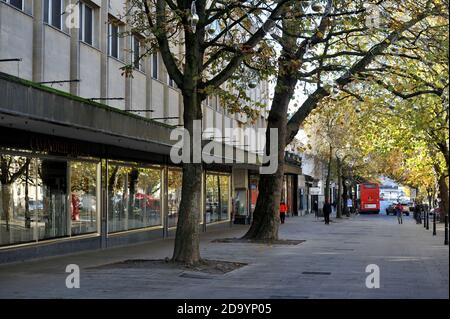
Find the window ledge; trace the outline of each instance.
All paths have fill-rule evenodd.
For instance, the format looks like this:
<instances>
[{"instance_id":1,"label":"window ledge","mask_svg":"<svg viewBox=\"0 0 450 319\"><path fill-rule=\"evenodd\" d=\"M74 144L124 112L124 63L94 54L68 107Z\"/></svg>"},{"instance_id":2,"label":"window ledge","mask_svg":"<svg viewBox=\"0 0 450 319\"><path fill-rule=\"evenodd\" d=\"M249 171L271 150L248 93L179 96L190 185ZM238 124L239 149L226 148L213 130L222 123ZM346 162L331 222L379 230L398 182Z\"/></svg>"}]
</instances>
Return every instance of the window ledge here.
<instances>
[{"instance_id":1,"label":"window ledge","mask_svg":"<svg viewBox=\"0 0 450 319\"><path fill-rule=\"evenodd\" d=\"M84 45L93 49L101 53L103 52L98 48L82 40L79 40L80 44L84 44Z\"/></svg>"},{"instance_id":2,"label":"window ledge","mask_svg":"<svg viewBox=\"0 0 450 319\"><path fill-rule=\"evenodd\" d=\"M46 22L44 22L44 25L48 27L65 35L69 37L70 39L71 35L65 31L58 28Z\"/></svg>"},{"instance_id":3,"label":"window ledge","mask_svg":"<svg viewBox=\"0 0 450 319\"><path fill-rule=\"evenodd\" d=\"M112 56L109 54L108 53L108 58L109 58L121 64L126 65L125 61L124 61L119 58L115 58L117 57Z\"/></svg>"}]
</instances>

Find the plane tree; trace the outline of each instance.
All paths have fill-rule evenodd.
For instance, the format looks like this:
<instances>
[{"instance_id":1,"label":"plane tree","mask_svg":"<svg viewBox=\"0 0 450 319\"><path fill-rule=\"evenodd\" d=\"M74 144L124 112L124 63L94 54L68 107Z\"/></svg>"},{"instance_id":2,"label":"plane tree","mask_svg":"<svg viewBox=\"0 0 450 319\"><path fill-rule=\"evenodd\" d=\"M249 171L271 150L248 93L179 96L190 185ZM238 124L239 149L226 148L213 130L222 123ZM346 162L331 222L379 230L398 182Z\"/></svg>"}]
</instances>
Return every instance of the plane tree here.
<instances>
[{"instance_id":1,"label":"plane tree","mask_svg":"<svg viewBox=\"0 0 450 319\"><path fill-rule=\"evenodd\" d=\"M282 34L278 41L282 48L278 64L275 92L268 120L268 128L277 128L279 137L278 156L279 166L275 175L261 175L259 186L259 195L253 215L253 223L243 238L271 240L278 240L278 207L284 170L284 149L296 136L303 122L316 107L327 97L332 97L340 91L353 96L352 88L359 83L359 75L372 67L377 56L387 56L386 50L394 43L401 43L405 32L411 29L421 30L423 21L435 12L442 10L440 4L432 1L409 1L398 3L390 1L378 1L368 8L364 6L365 1L342 1L336 2L329 0L324 6L304 7L305 2L298 3L298 9L291 11L298 24L295 29L286 23L280 26ZM303 84L312 91L306 93L306 99L296 107L293 116L287 121L287 109L299 84ZM379 16L372 16L374 9L384 12L383 27L373 25L378 23ZM266 140L270 142L270 130L266 131ZM408 19L399 18L399 12L404 14ZM405 14L408 9L409 15Z\"/></svg>"}]
</instances>

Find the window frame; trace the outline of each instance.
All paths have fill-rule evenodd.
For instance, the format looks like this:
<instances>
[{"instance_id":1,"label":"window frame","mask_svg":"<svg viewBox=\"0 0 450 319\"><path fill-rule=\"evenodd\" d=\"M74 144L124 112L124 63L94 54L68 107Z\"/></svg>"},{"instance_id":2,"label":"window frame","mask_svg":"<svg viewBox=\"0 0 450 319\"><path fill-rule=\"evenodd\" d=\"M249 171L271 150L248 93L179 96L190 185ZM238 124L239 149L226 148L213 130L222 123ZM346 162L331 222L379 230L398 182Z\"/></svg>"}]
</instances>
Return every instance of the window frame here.
<instances>
[{"instance_id":1,"label":"window frame","mask_svg":"<svg viewBox=\"0 0 450 319\"><path fill-rule=\"evenodd\" d=\"M120 59L120 39L119 41L120 26L114 21L110 19L108 26L108 55L113 58ZM116 40L116 46L115 51L117 52L113 52L113 28L117 29L116 33L114 37L114 40Z\"/></svg>"},{"instance_id":2,"label":"window frame","mask_svg":"<svg viewBox=\"0 0 450 319\"><path fill-rule=\"evenodd\" d=\"M152 67L151 74L153 79L158 80L159 78L159 65L158 52L154 52L152 55L152 64L151 62Z\"/></svg>"},{"instance_id":3,"label":"window frame","mask_svg":"<svg viewBox=\"0 0 450 319\"><path fill-rule=\"evenodd\" d=\"M58 29L62 31L63 30L63 26L64 0L44 0L44 21L46 24ZM59 1L60 5L60 25L58 26L54 24L53 17L53 5L55 1ZM48 8L47 17L45 14L45 3L48 3Z\"/></svg>"},{"instance_id":4,"label":"window frame","mask_svg":"<svg viewBox=\"0 0 450 319\"><path fill-rule=\"evenodd\" d=\"M140 59L141 57L141 51L143 47L142 42L142 40L138 35L134 34L131 37L132 56L132 60L133 68L139 71L144 72L145 72L144 64L141 58L139 61L136 61L136 42L138 45L138 55Z\"/></svg>"},{"instance_id":5,"label":"window frame","mask_svg":"<svg viewBox=\"0 0 450 319\"><path fill-rule=\"evenodd\" d=\"M89 45L94 46L94 8L84 2L80 1L79 6L79 11L80 9L79 15L80 23L79 36L79 40ZM90 32L91 30L90 38L91 42L86 41L86 7L88 7L91 11L91 25Z\"/></svg>"},{"instance_id":6,"label":"window frame","mask_svg":"<svg viewBox=\"0 0 450 319\"><path fill-rule=\"evenodd\" d=\"M20 8L15 5L11 3L11 0L3 0L4 2L13 7L24 12L25 12L25 5L24 0L20 0L21 2L21 8Z\"/></svg>"}]
</instances>

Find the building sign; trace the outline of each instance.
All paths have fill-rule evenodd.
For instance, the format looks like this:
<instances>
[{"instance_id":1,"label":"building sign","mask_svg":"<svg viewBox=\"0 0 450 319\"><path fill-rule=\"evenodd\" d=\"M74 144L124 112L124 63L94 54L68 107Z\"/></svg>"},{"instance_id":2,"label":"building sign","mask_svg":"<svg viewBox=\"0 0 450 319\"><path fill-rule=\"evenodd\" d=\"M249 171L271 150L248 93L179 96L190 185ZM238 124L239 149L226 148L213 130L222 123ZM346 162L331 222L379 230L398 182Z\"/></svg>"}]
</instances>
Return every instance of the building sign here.
<instances>
[{"instance_id":1,"label":"building sign","mask_svg":"<svg viewBox=\"0 0 450 319\"><path fill-rule=\"evenodd\" d=\"M77 156L81 155L82 153L80 149L80 144L76 143L73 143L59 139L55 138L51 139L39 136L32 136L30 140L30 146L32 151L46 152L54 154L68 155Z\"/></svg>"},{"instance_id":2,"label":"building sign","mask_svg":"<svg viewBox=\"0 0 450 319\"><path fill-rule=\"evenodd\" d=\"M321 191L319 187L311 187L309 190L310 195L320 195L321 193Z\"/></svg>"}]
</instances>

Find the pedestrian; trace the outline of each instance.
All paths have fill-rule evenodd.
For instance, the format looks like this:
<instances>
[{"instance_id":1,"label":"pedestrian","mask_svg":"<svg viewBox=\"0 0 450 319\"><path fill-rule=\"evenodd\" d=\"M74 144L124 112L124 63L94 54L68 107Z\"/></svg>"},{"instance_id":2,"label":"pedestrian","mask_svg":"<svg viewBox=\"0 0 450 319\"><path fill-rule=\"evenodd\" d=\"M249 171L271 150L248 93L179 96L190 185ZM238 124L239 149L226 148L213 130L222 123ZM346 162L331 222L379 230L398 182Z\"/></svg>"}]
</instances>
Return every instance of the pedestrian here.
<instances>
[{"instance_id":1,"label":"pedestrian","mask_svg":"<svg viewBox=\"0 0 450 319\"><path fill-rule=\"evenodd\" d=\"M400 224L402 224L403 220L402 222L403 209L402 205L399 203L398 203L395 208L396 213L399 225Z\"/></svg>"},{"instance_id":2,"label":"pedestrian","mask_svg":"<svg viewBox=\"0 0 450 319\"><path fill-rule=\"evenodd\" d=\"M330 221L330 215L332 211L332 207L328 199L326 199L323 208L323 212L326 226L327 225L328 225Z\"/></svg>"},{"instance_id":3,"label":"pedestrian","mask_svg":"<svg viewBox=\"0 0 450 319\"><path fill-rule=\"evenodd\" d=\"M281 224L284 224L285 223L285 219L287 211L287 206L285 202L283 200L280 204L280 218Z\"/></svg>"},{"instance_id":4,"label":"pedestrian","mask_svg":"<svg viewBox=\"0 0 450 319\"><path fill-rule=\"evenodd\" d=\"M417 202L416 200L414 208L414 217L416 221L416 224L421 224L421 205L418 200Z\"/></svg>"},{"instance_id":5,"label":"pedestrian","mask_svg":"<svg viewBox=\"0 0 450 319\"><path fill-rule=\"evenodd\" d=\"M316 199L313 204L313 210L315 214L316 219L318 216L318 203Z\"/></svg>"}]
</instances>

